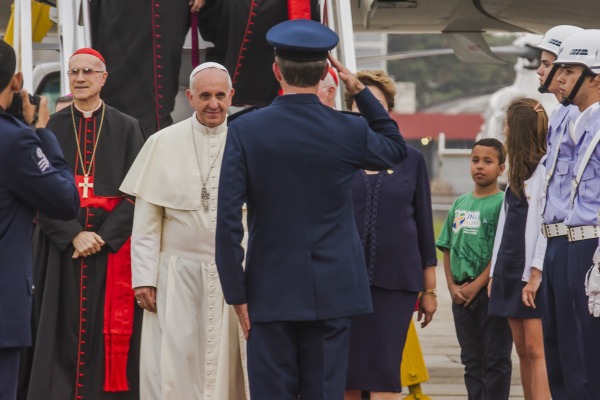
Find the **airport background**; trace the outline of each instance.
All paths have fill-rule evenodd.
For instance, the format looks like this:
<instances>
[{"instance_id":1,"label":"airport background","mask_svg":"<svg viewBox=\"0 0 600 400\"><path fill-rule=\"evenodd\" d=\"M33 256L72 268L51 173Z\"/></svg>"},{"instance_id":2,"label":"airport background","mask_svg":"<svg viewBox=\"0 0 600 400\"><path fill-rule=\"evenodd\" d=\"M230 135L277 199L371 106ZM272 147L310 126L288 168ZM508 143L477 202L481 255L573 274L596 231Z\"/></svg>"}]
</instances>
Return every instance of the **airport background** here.
<instances>
[{"instance_id":1,"label":"airport background","mask_svg":"<svg viewBox=\"0 0 600 400\"><path fill-rule=\"evenodd\" d=\"M404 52L448 48L444 38L441 34L398 35L371 33L357 33L354 37L359 69L384 69L397 80L398 92L397 107L393 115L408 143L419 149L425 155L432 183L435 231L437 238L448 209L456 197L471 187L466 154L483 130L487 108L494 93L514 83L516 75L516 57L507 57L505 65L464 64L452 54L420 59L360 62L361 57L372 57L400 51ZM437 270L439 308L431 325L425 329L417 328L430 380L421 384L423 393L433 399L455 400L465 398L466 393L462 377L462 366L451 313L449 293L446 289L442 264ZM173 116L175 120L188 116L190 111L183 95L191 68L189 48L185 48L180 82L180 91ZM37 82L41 94L48 95L53 102L61 95L58 71L47 74ZM519 378L518 358L513 353L513 370L511 398L523 399ZM510 45L522 35L516 34L485 35L490 45ZM4 36L10 13L11 0L0 0L0 37ZM39 60L45 62L54 60L53 50L43 50L52 47L53 39L51 35L45 41L46 45L38 46ZM523 72L534 78L532 69Z\"/></svg>"},{"instance_id":2,"label":"airport background","mask_svg":"<svg viewBox=\"0 0 600 400\"><path fill-rule=\"evenodd\" d=\"M485 113L493 93L512 84L516 78L515 56L503 56L506 64L468 64L459 60L451 51L430 57L417 57L418 52L425 50L450 50L450 45L443 34L392 34L363 32L354 34L355 49L358 69L382 69L389 73L396 81L398 92L394 117L409 144L419 149L425 155L432 183L433 193L443 195L459 195L471 184L457 170L466 164L462 153L457 166L456 153L446 157L445 149L469 150L476 138L484 133ZM34 44L34 61L35 65L46 64L38 71L34 71L34 86L40 94L48 95L51 108L60 94L60 70L58 60L56 24L41 42ZM191 71L191 39L188 34L184 48L180 79L180 87L173 116L175 122L187 117L191 111L185 97L188 76ZM489 46L507 46L512 44L521 34L484 34ZM4 37L11 13L12 0L0 0L0 37ZM415 54L415 58L386 61L382 56L398 52ZM535 72L529 69L527 79L535 79ZM200 47L211 46L201 40Z\"/></svg>"}]
</instances>

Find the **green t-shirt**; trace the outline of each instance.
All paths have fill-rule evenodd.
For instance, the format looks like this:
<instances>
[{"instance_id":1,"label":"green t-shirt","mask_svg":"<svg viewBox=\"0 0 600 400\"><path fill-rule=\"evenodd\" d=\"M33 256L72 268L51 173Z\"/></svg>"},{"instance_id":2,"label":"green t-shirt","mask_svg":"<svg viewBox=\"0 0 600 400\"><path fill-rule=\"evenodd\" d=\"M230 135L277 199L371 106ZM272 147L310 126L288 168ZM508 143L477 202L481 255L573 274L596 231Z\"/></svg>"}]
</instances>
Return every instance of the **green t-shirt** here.
<instances>
[{"instance_id":1,"label":"green t-shirt","mask_svg":"<svg viewBox=\"0 0 600 400\"><path fill-rule=\"evenodd\" d=\"M468 193L458 198L450 209L441 233L436 243L437 248L450 250L451 273L456 282L478 277L485 269L491 259L498 219L504 196L503 191L496 194L480 198L474 197L472 193Z\"/></svg>"}]
</instances>

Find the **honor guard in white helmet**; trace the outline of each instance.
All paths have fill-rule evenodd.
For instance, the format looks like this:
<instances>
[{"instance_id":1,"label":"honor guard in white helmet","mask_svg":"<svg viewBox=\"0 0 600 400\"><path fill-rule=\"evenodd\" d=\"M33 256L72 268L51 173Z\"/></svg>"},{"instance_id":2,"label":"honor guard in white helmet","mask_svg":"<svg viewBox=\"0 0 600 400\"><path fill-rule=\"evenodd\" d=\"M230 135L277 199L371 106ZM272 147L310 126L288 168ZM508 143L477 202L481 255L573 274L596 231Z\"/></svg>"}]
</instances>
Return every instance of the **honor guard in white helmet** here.
<instances>
[{"instance_id":1,"label":"honor guard in white helmet","mask_svg":"<svg viewBox=\"0 0 600 400\"><path fill-rule=\"evenodd\" d=\"M570 25L560 25L551 28L545 33L540 43L535 46L537 48L548 53L547 57L542 57L542 65L546 62L550 63L555 60L558 55L560 47L565 39L569 36L584 29ZM549 87L558 69L558 65L553 65L544 82L541 82L538 91L541 93L549 93Z\"/></svg>"},{"instance_id":2,"label":"honor guard in white helmet","mask_svg":"<svg viewBox=\"0 0 600 400\"><path fill-rule=\"evenodd\" d=\"M568 277L568 243L567 231L564 221L571 209L569 195L573 171L577 156L577 145L579 138L575 133L574 125L580 114L579 108L574 105L565 106L559 105L551 114L548 121L546 171L544 204L542 208L543 223L542 230L547 240L540 291L544 295L538 295L536 300L541 312L544 337L544 353L549 386L552 398L559 399L573 398L582 399L589 398L585 389L586 378L583 363L581 344L572 340L573 327L577 325L577 317ZM557 57L561 45L571 35L584 29L567 25L561 25L549 29L536 47L542 50L540 56L540 65L537 70L540 84L538 90L542 93L549 93L555 96L558 102L562 98L558 78L560 69L558 64L553 64Z\"/></svg>"},{"instance_id":3,"label":"honor guard in white helmet","mask_svg":"<svg viewBox=\"0 0 600 400\"><path fill-rule=\"evenodd\" d=\"M562 103L571 103L577 106L581 113L574 125L575 136L580 138L577 147L577 156L571 176L570 204L571 208L564 222L568 236L567 276L573 300L577 323L571 334L571 343L580 343L583 362L584 375L587 381L585 385L589 399L597 399L600 392L600 382L597 378L600 374L600 340L600 279L598 241L600 234L600 226L597 218L600 207L600 188L598 181L600 174L600 74L600 30L586 30L571 35L563 42L556 63L560 67L557 78L563 98ZM567 397L552 397L557 398L582 398L567 392ZM576 346L572 344L571 351L577 351Z\"/></svg>"},{"instance_id":4,"label":"honor guard in white helmet","mask_svg":"<svg viewBox=\"0 0 600 400\"><path fill-rule=\"evenodd\" d=\"M572 104L586 78L594 78L600 71L600 30L596 29L591 29L578 32L571 35L564 41L560 48L557 59L553 63L557 65L568 69L568 71L563 71L560 75L566 75L570 73L578 73L579 77L573 86L568 92L561 86L563 97L561 101L562 105L567 105Z\"/></svg>"}]
</instances>

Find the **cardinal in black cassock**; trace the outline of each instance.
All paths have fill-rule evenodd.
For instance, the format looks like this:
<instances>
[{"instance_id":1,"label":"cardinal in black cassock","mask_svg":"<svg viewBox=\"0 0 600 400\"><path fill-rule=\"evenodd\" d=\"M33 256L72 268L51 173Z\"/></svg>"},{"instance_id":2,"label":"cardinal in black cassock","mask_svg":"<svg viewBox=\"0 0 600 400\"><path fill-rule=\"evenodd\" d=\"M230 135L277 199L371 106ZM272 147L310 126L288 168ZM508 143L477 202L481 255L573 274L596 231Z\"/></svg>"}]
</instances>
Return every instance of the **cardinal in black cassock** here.
<instances>
[{"instance_id":1,"label":"cardinal in black cassock","mask_svg":"<svg viewBox=\"0 0 600 400\"><path fill-rule=\"evenodd\" d=\"M143 144L143 136L139 121L111 107L100 99L99 92L107 76L102 56L92 49L80 49L72 56L69 64L70 82L74 103L51 117L48 127L55 133L80 189L81 206L78 218L68 221L53 220L40 213L33 239L34 263L34 344L28 400L103 399L138 400L139 337L141 326L141 309L135 305L131 283L130 241L135 200L117 190ZM96 252L76 241L82 232L89 232L86 237L98 237L100 250Z\"/></svg>"}]
</instances>

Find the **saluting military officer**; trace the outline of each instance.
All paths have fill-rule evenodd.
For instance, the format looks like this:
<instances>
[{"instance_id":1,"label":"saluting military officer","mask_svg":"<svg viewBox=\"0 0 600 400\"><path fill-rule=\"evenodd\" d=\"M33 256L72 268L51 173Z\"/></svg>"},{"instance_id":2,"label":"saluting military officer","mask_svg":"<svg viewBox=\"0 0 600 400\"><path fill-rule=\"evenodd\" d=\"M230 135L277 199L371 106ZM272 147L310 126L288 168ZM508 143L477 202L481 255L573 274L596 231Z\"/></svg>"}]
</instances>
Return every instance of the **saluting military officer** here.
<instances>
[{"instance_id":1,"label":"saluting military officer","mask_svg":"<svg viewBox=\"0 0 600 400\"><path fill-rule=\"evenodd\" d=\"M270 106L238 116L229 126L220 179L217 224L216 262L226 302L234 305L248 342L248 368L251 399L343 399L351 316L372 311L368 280L362 246L355 227L352 199L352 184L354 175L358 169L381 170L400 163L406 157L406 145L395 123L369 90L332 57L332 63L365 118L342 113L322 104L317 96L320 81L327 73L327 54L338 42L337 34L318 22L300 19L283 22L268 31L267 40L275 49L274 74L284 92ZM243 237L242 204L247 203L249 238L245 272L242 266L244 255L241 243Z\"/></svg>"}]
</instances>

